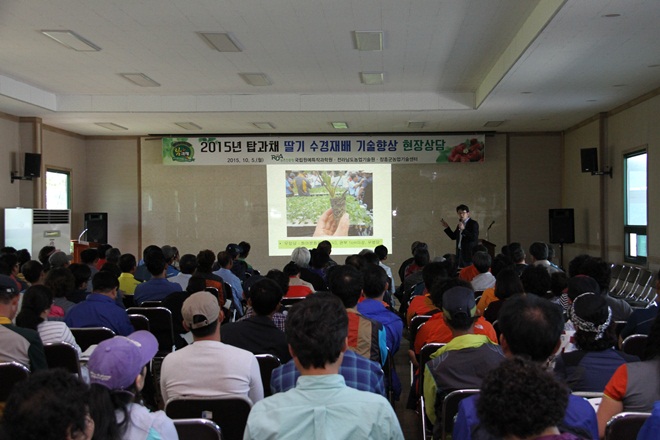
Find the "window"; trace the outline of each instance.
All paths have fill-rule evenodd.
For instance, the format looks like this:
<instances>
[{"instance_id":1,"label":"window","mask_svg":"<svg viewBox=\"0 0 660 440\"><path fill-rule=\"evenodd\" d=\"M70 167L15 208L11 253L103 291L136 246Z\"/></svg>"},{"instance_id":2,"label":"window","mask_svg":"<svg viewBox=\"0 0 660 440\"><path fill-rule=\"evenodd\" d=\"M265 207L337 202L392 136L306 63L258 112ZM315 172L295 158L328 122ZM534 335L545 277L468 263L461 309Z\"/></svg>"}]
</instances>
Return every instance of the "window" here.
<instances>
[{"instance_id":1,"label":"window","mask_svg":"<svg viewBox=\"0 0 660 440\"><path fill-rule=\"evenodd\" d=\"M643 150L625 155L624 160L625 210L624 215L624 261L639 264L645 264L647 259L647 151Z\"/></svg>"},{"instance_id":2,"label":"window","mask_svg":"<svg viewBox=\"0 0 660 440\"><path fill-rule=\"evenodd\" d=\"M70 209L70 171L46 168L46 209Z\"/></svg>"}]
</instances>

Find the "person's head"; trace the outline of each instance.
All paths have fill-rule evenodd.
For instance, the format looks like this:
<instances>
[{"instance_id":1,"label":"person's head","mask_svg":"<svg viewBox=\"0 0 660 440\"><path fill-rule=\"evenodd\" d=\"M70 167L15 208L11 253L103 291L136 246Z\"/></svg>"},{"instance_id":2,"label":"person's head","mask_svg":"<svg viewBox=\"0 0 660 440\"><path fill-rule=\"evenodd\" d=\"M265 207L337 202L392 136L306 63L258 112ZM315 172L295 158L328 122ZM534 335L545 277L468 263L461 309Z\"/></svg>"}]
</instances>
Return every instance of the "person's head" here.
<instances>
[{"instance_id":1,"label":"person's head","mask_svg":"<svg viewBox=\"0 0 660 440\"><path fill-rule=\"evenodd\" d=\"M471 290L472 288L470 283L461 279L455 278L444 278L440 277L436 279L430 292L430 297L432 302L437 309L442 309L443 301L443 297L445 292L452 288L459 287L469 289Z\"/></svg>"},{"instance_id":2,"label":"person's head","mask_svg":"<svg viewBox=\"0 0 660 440\"><path fill-rule=\"evenodd\" d=\"M15 253L6 253L0 255L0 274L7 275L7 276L14 275L18 273L20 268L19 266L18 259Z\"/></svg>"},{"instance_id":3,"label":"person's head","mask_svg":"<svg viewBox=\"0 0 660 440\"><path fill-rule=\"evenodd\" d=\"M475 252L472 256L472 261L475 267L479 273L485 273L489 271L491 264L492 260L490 256L487 252L483 252L479 251L480 252Z\"/></svg>"},{"instance_id":4,"label":"person's head","mask_svg":"<svg viewBox=\"0 0 660 440\"><path fill-rule=\"evenodd\" d=\"M239 246L241 251L238 256L238 257L242 259L246 259L250 253L251 247L250 243L249 243L245 241L241 241L238 245Z\"/></svg>"},{"instance_id":5,"label":"person's head","mask_svg":"<svg viewBox=\"0 0 660 440\"><path fill-rule=\"evenodd\" d=\"M159 249L153 249L149 252L144 260L146 267L148 271L153 277L157 277L162 276L166 269L168 264L162 249L158 248Z\"/></svg>"},{"instance_id":6,"label":"person's head","mask_svg":"<svg viewBox=\"0 0 660 440\"><path fill-rule=\"evenodd\" d=\"M287 340L295 360L303 369L318 368L323 368L338 361L347 346L348 318L345 308L337 297L328 293L322 292L309 296L304 300L297 303L290 309L285 325Z\"/></svg>"},{"instance_id":7,"label":"person's head","mask_svg":"<svg viewBox=\"0 0 660 440\"><path fill-rule=\"evenodd\" d=\"M169 245L163 245L161 249L163 253L164 258L168 265L173 263L176 256L176 253L175 248Z\"/></svg>"},{"instance_id":8,"label":"person's head","mask_svg":"<svg viewBox=\"0 0 660 440\"><path fill-rule=\"evenodd\" d=\"M83 250L80 254L80 259L82 263L90 265L94 264L98 261L99 257L99 253L97 249L92 248L88 248Z\"/></svg>"},{"instance_id":9,"label":"person's head","mask_svg":"<svg viewBox=\"0 0 660 440\"><path fill-rule=\"evenodd\" d=\"M333 294L339 297L346 308L352 308L356 306L363 288L363 277L359 270L349 265L335 266L328 274L328 287Z\"/></svg>"},{"instance_id":10,"label":"person's head","mask_svg":"<svg viewBox=\"0 0 660 440\"><path fill-rule=\"evenodd\" d=\"M74 277L75 281L75 289L82 289L84 284L88 282L91 276L91 269L88 265L79 263L74 263L69 266L68 269Z\"/></svg>"},{"instance_id":11,"label":"person's head","mask_svg":"<svg viewBox=\"0 0 660 440\"><path fill-rule=\"evenodd\" d=\"M551 280L549 272L543 266L531 265L525 268L520 276L522 282L525 289L525 292L534 294L543 297L547 297L551 287Z\"/></svg>"},{"instance_id":12,"label":"person's head","mask_svg":"<svg viewBox=\"0 0 660 440\"><path fill-rule=\"evenodd\" d=\"M383 245L379 245L374 248L374 252L378 257L380 261L384 261L387 259L388 253L389 252L387 247Z\"/></svg>"},{"instance_id":13,"label":"person's head","mask_svg":"<svg viewBox=\"0 0 660 440\"><path fill-rule=\"evenodd\" d=\"M136 257L133 254L128 253L121 255L119 259L118 264L123 274L124 273L133 273L137 265Z\"/></svg>"},{"instance_id":14,"label":"person's head","mask_svg":"<svg viewBox=\"0 0 660 440\"><path fill-rule=\"evenodd\" d=\"M65 297L66 294L75 290L75 277L68 268L64 268L54 268L48 271L44 283L52 291L55 298Z\"/></svg>"},{"instance_id":15,"label":"person's head","mask_svg":"<svg viewBox=\"0 0 660 440\"><path fill-rule=\"evenodd\" d=\"M380 298L384 293L388 286L388 277L384 269L378 265L369 264L362 270L363 280L363 292L366 298Z\"/></svg>"},{"instance_id":16,"label":"person's head","mask_svg":"<svg viewBox=\"0 0 660 440\"><path fill-rule=\"evenodd\" d=\"M553 246L549 243L547 243L548 253L548 261L552 261L555 255L555 251Z\"/></svg>"},{"instance_id":17,"label":"person's head","mask_svg":"<svg viewBox=\"0 0 660 440\"><path fill-rule=\"evenodd\" d=\"M494 292L496 297L500 300L505 300L515 294L523 293L525 291L522 283L517 273L514 269L504 269L497 274L495 288Z\"/></svg>"},{"instance_id":18,"label":"person's head","mask_svg":"<svg viewBox=\"0 0 660 440\"><path fill-rule=\"evenodd\" d=\"M422 270L422 278L426 289L429 293L431 291L435 282L439 278L445 278L449 277L449 268L446 262L433 262L424 266Z\"/></svg>"},{"instance_id":19,"label":"person's head","mask_svg":"<svg viewBox=\"0 0 660 440\"><path fill-rule=\"evenodd\" d=\"M575 337L575 342L578 348L587 351L600 351L614 346L616 342L615 325L613 325L612 312L605 299L600 295L593 293L583 293L574 300L572 305L569 309L569 317L576 330Z\"/></svg>"},{"instance_id":20,"label":"person's head","mask_svg":"<svg viewBox=\"0 0 660 440\"><path fill-rule=\"evenodd\" d=\"M217 261L219 266L226 269L230 268L234 260L228 251L222 251L217 254Z\"/></svg>"},{"instance_id":21,"label":"person's head","mask_svg":"<svg viewBox=\"0 0 660 440\"><path fill-rule=\"evenodd\" d=\"M514 263L519 264L523 264L525 261L526 255L524 250L521 244L517 242L509 243L509 253Z\"/></svg>"},{"instance_id":22,"label":"person's head","mask_svg":"<svg viewBox=\"0 0 660 440\"><path fill-rule=\"evenodd\" d=\"M274 281L278 284L283 293L287 292L289 288L289 277L282 271L275 269L270 269L267 273L265 277Z\"/></svg>"},{"instance_id":23,"label":"person's head","mask_svg":"<svg viewBox=\"0 0 660 440\"><path fill-rule=\"evenodd\" d=\"M582 275L578 275L567 280L567 295L569 300L573 301L580 295L584 293L593 293L600 294L600 288L597 282L592 278L588 276Z\"/></svg>"},{"instance_id":24,"label":"person's head","mask_svg":"<svg viewBox=\"0 0 660 440\"><path fill-rule=\"evenodd\" d=\"M568 283L568 278L565 272L553 272L551 275L551 289L552 297L557 297L561 296L564 291L567 287Z\"/></svg>"},{"instance_id":25,"label":"person's head","mask_svg":"<svg viewBox=\"0 0 660 440\"><path fill-rule=\"evenodd\" d=\"M113 248L113 246L109 244L101 244L97 249L99 258L105 259L106 257L106 252L111 249Z\"/></svg>"},{"instance_id":26,"label":"person's head","mask_svg":"<svg viewBox=\"0 0 660 440\"><path fill-rule=\"evenodd\" d=\"M468 206L464 204L461 204L456 207L456 211L458 216L461 221L465 221L469 217L470 213Z\"/></svg>"},{"instance_id":27,"label":"person's head","mask_svg":"<svg viewBox=\"0 0 660 440\"><path fill-rule=\"evenodd\" d=\"M430 254L428 250L429 249L418 249L415 253L413 257L414 259L414 263L419 267L423 267L430 263Z\"/></svg>"},{"instance_id":28,"label":"person's head","mask_svg":"<svg viewBox=\"0 0 660 440\"><path fill-rule=\"evenodd\" d=\"M532 257L536 260L547 260L548 256L548 249L546 244L542 242L535 242L530 245L529 252Z\"/></svg>"},{"instance_id":29,"label":"person's head","mask_svg":"<svg viewBox=\"0 0 660 440\"><path fill-rule=\"evenodd\" d=\"M30 252L26 249L21 249L16 251L16 255L18 259L19 265L21 266L32 259Z\"/></svg>"},{"instance_id":30,"label":"person's head","mask_svg":"<svg viewBox=\"0 0 660 440\"><path fill-rule=\"evenodd\" d=\"M116 292L119 287L119 282L117 277L113 273L105 271L100 271L93 275L92 282L94 293L98 293L112 296L116 295Z\"/></svg>"},{"instance_id":31,"label":"person's head","mask_svg":"<svg viewBox=\"0 0 660 440\"><path fill-rule=\"evenodd\" d=\"M38 325L45 320L45 318L50 310L53 300L53 294L51 290L45 286L41 285L35 285L30 287L25 291L21 309L16 318L16 324L20 327L36 330Z\"/></svg>"},{"instance_id":32,"label":"person's head","mask_svg":"<svg viewBox=\"0 0 660 440\"><path fill-rule=\"evenodd\" d=\"M101 267L100 270L101 271L109 272L118 278L121 276L121 270L117 264L109 262L106 261Z\"/></svg>"},{"instance_id":33,"label":"person's head","mask_svg":"<svg viewBox=\"0 0 660 440\"><path fill-rule=\"evenodd\" d=\"M526 356L537 362L545 362L558 348L564 327L564 319L561 307L545 299L535 295L527 294L523 295L515 295L504 302L498 316L498 323L501 334L500 341L506 353L510 355Z\"/></svg>"},{"instance_id":34,"label":"person's head","mask_svg":"<svg viewBox=\"0 0 660 440\"><path fill-rule=\"evenodd\" d=\"M121 253L120 249L116 248L109 248L105 253L105 257L106 261L111 263L118 264L119 262L119 258L121 257Z\"/></svg>"},{"instance_id":35,"label":"person's head","mask_svg":"<svg viewBox=\"0 0 660 440\"><path fill-rule=\"evenodd\" d=\"M368 264L379 265L380 261L379 257L377 256L375 252L371 251L368 251L362 254L362 255L365 260Z\"/></svg>"},{"instance_id":36,"label":"person's head","mask_svg":"<svg viewBox=\"0 0 660 440\"><path fill-rule=\"evenodd\" d=\"M349 265L355 268L359 271L360 271L364 268L367 263L366 264L366 259L361 255L357 254L353 254L346 257L345 261L345 265Z\"/></svg>"},{"instance_id":37,"label":"person's head","mask_svg":"<svg viewBox=\"0 0 660 440\"><path fill-rule=\"evenodd\" d=\"M276 311L282 298L284 293L278 284L274 281L268 278L264 278L252 285L250 289L250 299L252 308L257 315L264 316L270 315Z\"/></svg>"},{"instance_id":38,"label":"person's head","mask_svg":"<svg viewBox=\"0 0 660 440\"><path fill-rule=\"evenodd\" d=\"M327 240L322 240L324 241L319 242L317 246L317 249L329 255L332 253L332 246L331 242Z\"/></svg>"},{"instance_id":39,"label":"person's head","mask_svg":"<svg viewBox=\"0 0 660 440\"><path fill-rule=\"evenodd\" d=\"M299 267L306 268L309 264L311 258L311 254L309 250L305 247L296 247L292 252L291 257L291 261L295 262Z\"/></svg>"},{"instance_id":40,"label":"person's head","mask_svg":"<svg viewBox=\"0 0 660 440\"><path fill-rule=\"evenodd\" d=\"M19 293L15 282L9 277L5 275L0 275L0 307L2 310L1 316L13 319L17 312L18 307Z\"/></svg>"},{"instance_id":41,"label":"person's head","mask_svg":"<svg viewBox=\"0 0 660 440\"><path fill-rule=\"evenodd\" d=\"M569 263L568 268L568 274L569 278L575 277L581 273L580 269L584 262L591 258L588 254L580 254L572 259Z\"/></svg>"},{"instance_id":42,"label":"person's head","mask_svg":"<svg viewBox=\"0 0 660 440\"><path fill-rule=\"evenodd\" d=\"M197 259L195 255L191 254L184 254L179 261L179 268L182 274L193 274L197 267Z\"/></svg>"},{"instance_id":43,"label":"person's head","mask_svg":"<svg viewBox=\"0 0 660 440\"><path fill-rule=\"evenodd\" d=\"M197 264L198 262L197 271L204 273L208 273L212 272L213 263L215 262L215 255L212 250L205 249L207 250L201 250L197 255Z\"/></svg>"},{"instance_id":44,"label":"person's head","mask_svg":"<svg viewBox=\"0 0 660 440\"><path fill-rule=\"evenodd\" d=\"M50 268L65 268L69 266L70 262L70 256L61 251L54 251L50 256L48 260L49 262Z\"/></svg>"},{"instance_id":45,"label":"person's head","mask_svg":"<svg viewBox=\"0 0 660 440\"><path fill-rule=\"evenodd\" d=\"M330 256L325 252L321 251L317 249L310 250L310 267L317 269L324 269L328 264L330 260Z\"/></svg>"},{"instance_id":46,"label":"person's head","mask_svg":"<svg viewBox=\"0 0 660 440\"><path fill-rule=\"evenodd\" d=\"M194 338L208 337L214 335L218 328L219 323L223 318L221 309L217 298L209 292L202 291L194 293L183 302L182 309L182 313L184 328L191 331Z\"/></svg>"},{"instance_id":47,"label":"person's head","mask_svg":"<svg viewBox=\"0 0 660 440\"><path fill-rule=\"evenodd\" d=\"M31 260L24 263L21 267L21 272L25 278L28 283L33 284L40 282L42 282L45 276L44 269L43 265L39 261Z\"/></svg>"},{"instance_id":48,"label":"person's head","mask_svg":"<svg viewBox=\"0 0 660 440\"><path fill-rule=\"evenodd\" d=\"M283 271L288 277L292 277L297 276L300 274L300 268L295 262L291 261L284 266Z\"/></svg>"},{"instance_id":49,"label":"person's head","mask_svg":"<svg viewBox=\"0 0 660 440\"><path fill-rule=\"evenodd\" d=\"M89 414L89 391L87 385L78 378L63 369L49 369L33 373L27 380L17 383L8 398L4 411L4 428L8 437L12 439L69 440L91 440L95 427L94 421Z\"/></svg>"},{"instance_id":50,"label":"person's head","mask_svg":"<svg viewBox=\"0 0 660 440\"><path fill-rule=\"evenodd\" d=\"M537 363L521 358L513 358L504 361L496 368L490 371L482 383L481 390L477 403L477 412L480 422L490 434L498 438L536 438L549 428L556 427L563 420L567 406L570 390L550 373Z\"/></svg>"},{"instance_id":51,"label":"person's head","mask_svg":"<svg viewBox=\"0 0 660 440\"><path fill-rule=\"evenodd\" d=\"M580 274L589 276L596 280L600 288L601 294L606 294L609 289L611 278L611 265L600 258L588 258L581 266L579 270Z\"/></svg>"},{"instance_id":52,"label":"person's head","mask_svg":"<svg viewBox=\"0 0 660 440\"><path fill-rule=\"evenodd\" d=\"M191 293L200 292L205 290L206 286L206 280L203 276L193 275L189 280L186 288L186 292Z\"/></svg>"},{"instance_id":53,"label":"person's head","mask_svg":"<svg viewBox=\"0 0 660 440\"><path fill-rule=\"evenodd\" d=\"M493 276L497 277L498 273L502 270L507 269L514 269L515 266L511 258L506 255L502 254L497 254L492 261L491 268L491 272Z\"/></svg>"},{"instance_id":54,"label":"person's head","mask_svg":"<svg viewBox=\"0 0 660 440\"><path fill-rule=\"evenodd\" d=\"M49 256L57 249L53 246L44 246L39 251L37 259L45 266L47 265Z\"/></svg>"},{"instance_id":55,"label":"person's head","mask_svg":"<svg viewBox=\"0 0 660 440\"><path fill-rule=\"evenodd\" d=\"M232 258L233 259L234 259L238 258L242 251L242 249L239 245L234 243L231 243L227 245L225 250L229 253Z\"/></svg>"},{"instance_id":56,"label":"person's head","mask_svg":"<svg viewBox=\"0 0 660 440\"><path fill-rule=\"evenodd\" d=\"M442 310L445 322L454 331L467 331L473 326L476 312L476 304L474 295L474 291L468 288L460 287L453 287L444 292L442 300Z\"/></svg>"}]
</instances>

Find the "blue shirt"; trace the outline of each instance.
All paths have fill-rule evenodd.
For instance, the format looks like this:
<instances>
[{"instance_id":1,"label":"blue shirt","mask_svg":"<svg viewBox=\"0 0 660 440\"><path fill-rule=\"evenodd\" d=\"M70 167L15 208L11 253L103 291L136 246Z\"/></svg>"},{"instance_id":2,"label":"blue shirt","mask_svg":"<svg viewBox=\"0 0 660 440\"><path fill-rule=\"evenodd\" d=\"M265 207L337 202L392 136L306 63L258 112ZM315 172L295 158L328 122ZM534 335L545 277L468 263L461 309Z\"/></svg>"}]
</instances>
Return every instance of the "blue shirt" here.
<instances>
[{"instance_id":1,"label":"blue shirt","mask_svg":"<svg viewBox=\"0 0 660 440\"><path fill-rule=\"evenodd\" d=\"M363 391L367 391L385 396L384 379L383 372L379 364L355 353L355 352L348 350L344 354L342 362L339 369L339 374L344 377L345 383L348 387ZM273 394L287 391L295 387L301 373L296 369L293 359L285 364L273 370L271 377L271 390Z\"/></svg>"},{"instance_id":2,"label":"blue shirt","mask_svg":"<svg viewBox=\"0 0 660 440\"><path fill-rule=\"evenodd\" d=\"M386 308L384 304L380 301L372 299L366 299L356 305L358 312L368 318L378 321L385 327L386 333L386 344L391 354L396 353L399 349L402 336L403 326L403 322L399 316Z\"/></svg>"},{"instance_id":3,"label":"blue shirt","mask_svg":"<svg viewBox=\"0 0 660 440\"><path fill-rule=\"evenodd\" d=\"M222 268L212 273L221 277L224 281L226 283L230 285L232 290L232 300L234 304L237 311L237 316L242 316L242 301L243 289L241 281L237 276L228 269Z\"/></svg>"},{"instance_id":4,"label":"blue shirt","mask_svg":"<svg viewBox=\"0 0 660 440\"><path fill-rule=\"evenodd\" d=\"M118 306L113 299L105 295L97 293L92 293L87 296L86 300L74 306L66 315L65 322L69 328L102 327L106 327L111 329L118 335L127 336L135 331L125 310Z\"/></svg>"},{"instance_id":5,"label":"blue shirt","mask_svg":"<svg viewBox=\"0 0 660 440\"><path fill-rule=\"evenodd\" d=\"M637 436L637 440L656 440L660 431L660 401L656 401L653 406L653 408L650 416L643 425Z\"/></svg>"},{"instance_id":6,"label":"blue shirt","mask_svg":"<svg viewBox=\"0 0 660 440\"><path fill-rule=\"evenodd\" d=\"M589 402L586 399L570 394L563 422L563 426L580 429L586 435L591 436L588 438L598 439L598 425L595 411ZM475 395L462 400L459 404L459 410L454 425L452 439L471 440L474 429L481 434L482 430L485 435L480 435L479 439L491 439L496 438L486 433L484 429L479 427L479 419L477 414L476 403L479 396Z\"/></svg>"},{"instance_id":7,"label":"blue shirt","mask_svg":"<svg viewBox=\"0 0 660 440\"><path fill-rule=\"evenodd\" d=\"M153 278L148 281L140 284L135 288L134 299L138 305L145 301L161 301L166 298L169 294L180 291L180 287L177 283L173 283L163 278Z\"/></svg>"},{"instance_id":8,"label":"blue shirt","mask_svg":"<svg viewBox=\"0 0 660 440\"><path fill-rule=\"evenodd\" d=\"M283 393L279 393L258 402L253 407L248 418L244 439L274 440L288 438L318 440L347 440L360 439L403 440L403 435L396 415L391 405L384 397L371 393L347 387L343 377L337 374L314 376L301 376L298 380L295 388Z\"/></svg>"}]
</instances>

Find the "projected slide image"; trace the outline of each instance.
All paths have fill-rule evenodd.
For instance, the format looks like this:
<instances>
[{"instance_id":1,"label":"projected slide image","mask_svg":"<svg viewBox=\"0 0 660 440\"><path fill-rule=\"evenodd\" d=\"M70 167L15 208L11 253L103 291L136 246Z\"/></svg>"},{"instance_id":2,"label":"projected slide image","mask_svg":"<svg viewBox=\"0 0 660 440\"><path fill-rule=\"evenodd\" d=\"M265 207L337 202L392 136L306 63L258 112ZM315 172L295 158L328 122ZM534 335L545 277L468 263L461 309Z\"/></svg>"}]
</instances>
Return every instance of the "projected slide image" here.
<instances>
[{"instance_id":1,"label":"projected slide image","mask_svg":"<svg viewBox=\"0 0 660 440\"><path fill-rule=\"evenodd\" d=\"M297 246L316 247L311 245L325 239L333 238L333 254L337 245L353 252L382 243L391 241L391 177L389 165L311 165L295 168L291 165L268 165L268 187L270 255L285 255Z\"/></svg>"}]
</instances>

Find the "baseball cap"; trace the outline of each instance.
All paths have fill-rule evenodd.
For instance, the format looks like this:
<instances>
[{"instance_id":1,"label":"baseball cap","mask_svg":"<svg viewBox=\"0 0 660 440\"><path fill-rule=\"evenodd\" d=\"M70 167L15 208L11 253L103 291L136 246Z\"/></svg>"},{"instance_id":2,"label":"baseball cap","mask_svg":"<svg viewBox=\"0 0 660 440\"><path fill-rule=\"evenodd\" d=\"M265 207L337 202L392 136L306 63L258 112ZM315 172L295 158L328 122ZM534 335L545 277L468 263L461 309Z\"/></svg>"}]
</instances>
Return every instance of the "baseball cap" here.
<instances>
[{"instance_id":1,"label":"baseball cap","mask_svg":"<svg viewBox=\"0 0 660 440\"><path fill-rule=\"evenodd\" d=\"M52 267L61 267L66 265L72 260L72 256L68 255L61 251L56 251L51 254L48 260Z\"/></svg>"},{"instance_id":2,"label":"baseball cap","mask_svg":"<svg viewBox=\"0 0 660 440\"><path fill-rule=\"evenodd\" d=\"M8 276L4 275L0 275L0 292L9 294L13 295L17 293L17 284L13 279Z\"/></svg>"},{"instance_id":3,"label":"baseball cap","mask_svg":"<svg viewBox=\"0 0 660 440\"><path fill-rule=\"evenodd\" d=\"M577 276L573 277L568 280L567 293L568 297L573 300L583 293L591 293L600 294L600 288L597 282L594 278L588 276L582 275Z\"/></svg>"},{"instance_id":4,"label":"baseball cap","mask_svg":"<svg viewBox=\"0 0 660 440\"><path fill-rule=\"evenodd\" d=\"M450 320L461 314L463 314L469 317L474 317L476 310L476 304L473 291L465 287L454 287L444 292L442 299L442 307L445 317Z\"/></svg>"},{"instance_id":5,"label":"baseball cap","mask_svg":"<svg viewBox=\"0 0 660 440\"><path fill-rule=\"evenodd\" d=\"M242 253L242 247L237 244L233 243L231 243L227 245L226 250L231 255L233 259L234 258L240 254Z\"/></svg>"},{"instance_id":6,"label":"baseball cap","mask_svg":"<svg viewBox=\"0 0 660 440\"><path fill-rule=\"evenodd\" d=\"M208 292L198 292L193 294L185 300L182 306L181 312L184 320L190 329L196 329L208 326L219 319L220 308L217 298L212 294ZM196 322L194 318L197 316L203 317L203 319Z\"/></svg>"},{"instance_id":7,"label":"baseball cap","mask_svg":"<svg viewBox=\"0 0 660 440\"><path fill-rule=\"evenodd\" d=\"M112 390L121 390L129 388L135 381L142 368L152 360L158 349L158 343L154 335L147 331L141 330L133 333L128 336L118 336L102 341L93 351L87 364L90 377L90 382L102 385Z\"/></svg>"}]
</instances>

